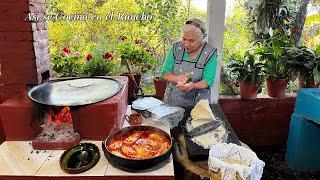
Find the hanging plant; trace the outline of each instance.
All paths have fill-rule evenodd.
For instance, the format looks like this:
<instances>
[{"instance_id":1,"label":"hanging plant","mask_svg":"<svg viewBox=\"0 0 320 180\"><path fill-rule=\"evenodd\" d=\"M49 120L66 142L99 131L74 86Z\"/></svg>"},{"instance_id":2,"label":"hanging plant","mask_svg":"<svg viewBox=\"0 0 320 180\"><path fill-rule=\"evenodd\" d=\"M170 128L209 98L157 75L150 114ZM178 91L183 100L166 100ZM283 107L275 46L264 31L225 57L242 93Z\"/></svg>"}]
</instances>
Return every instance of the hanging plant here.
<instances>
[{"instance_id":1,"label":"hanging plant","mask_svg":"<svg viewBox=\"0 0 320 180\"><path fill-rule=\"evenodd\" d=\"M254 7L251 12L251 16L253 17L253 21L251 23L253 24L254 28L254 32L255 39L259 42L260 40L260 42L266 39L270 36L270 31L274 30L275 29L280 29L284 32L286 32L291 31L292 25L291 20L291 16L289 10L287 6L283 4L282 0L263 0L255 6Z\"/></svg>"}]
</instances>

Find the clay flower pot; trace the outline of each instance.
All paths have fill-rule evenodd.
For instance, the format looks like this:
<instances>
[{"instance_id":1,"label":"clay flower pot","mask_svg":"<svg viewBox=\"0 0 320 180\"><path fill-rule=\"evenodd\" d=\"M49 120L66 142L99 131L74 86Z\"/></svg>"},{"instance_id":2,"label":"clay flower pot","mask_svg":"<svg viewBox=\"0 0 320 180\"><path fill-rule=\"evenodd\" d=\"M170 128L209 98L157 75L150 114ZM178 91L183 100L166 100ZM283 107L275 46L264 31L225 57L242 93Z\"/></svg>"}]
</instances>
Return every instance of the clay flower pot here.
<instances>
[{"instance_id":1,"label":"clay flower pot","mask_svg":"<svg viewBox=\"0 0 320 180\"><path fill-rule=\"evenodd\" d=\"M156 93L156 97L161 100L165 97L164 96L166 88L167 81L159 77L154 77L153 80L155 87Z\"/></svg>"},{"instance_id":2,"label":"clay flower pot","mask_svg":"<svg viewBox=\"0 0 320 180\"><path fill-rule=\"evenodd\" d=\"M248 84L243 81L240 81L240 93L241 99L253 100L257 98L257 93L260 85L258 84L260 83Z\"/></svg>"},{"instance_id":3,"label":"clay flower pot","mask_svg":"<svg viewBox=\"0 0 320 180\"><path fill-rule=\"evenodd\" d=\"M300 77L298 82L299 88L318 88L319 86L319 84L315 84L314 79L308 79L308 81L307 82L303 82Z\"/></svg>"},{"instance_id":4,"label":"clay flower pot","mask_svg":"<svg viewBox=\"0 0 320 180\"><path fill-rule=\"evenodd\" d=\"M289 81L289 79L288 78L278 79L273 79L269 78L267 79L266 80L267 88L267 92L269 96L274 97L283 97L285 96L285 92L287 85Z\"/></svg>"}]
</instances>

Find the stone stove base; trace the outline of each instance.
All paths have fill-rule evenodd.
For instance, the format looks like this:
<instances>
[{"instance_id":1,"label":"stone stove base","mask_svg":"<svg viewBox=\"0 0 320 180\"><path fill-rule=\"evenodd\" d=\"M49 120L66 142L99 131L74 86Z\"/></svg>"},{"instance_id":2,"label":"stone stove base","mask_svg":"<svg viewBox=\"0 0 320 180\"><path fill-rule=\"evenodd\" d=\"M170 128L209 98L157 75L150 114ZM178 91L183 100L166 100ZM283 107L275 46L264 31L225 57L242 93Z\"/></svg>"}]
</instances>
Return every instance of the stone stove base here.
<instances>
[{"instance_id":1,"label":"stone stove base","mask_svg":"<svg viewBox=\"0 0 320 180\"><path fill-rule=\"evenodd\" d=\"M75 136L70 138L63 141L51 140L53 141L43 140L42 140L38 138L34 139L32 142L33 149L40 150L64 150L72 147L80 142L80 134L77 133Z\"/></svg>"},{"instance_id":2,"label":"stone stove base","mask_svg":"<svg viewBox=\"0 0 320 180\"><path fill-rule=\"evenodd\" d=\"M127 106L128 92L128 78L123 76L116 77L110 77L117 80L123 85L123 87L120 92L111 98L101 102L84 106L77 106L72 110L72 114L74 131L79 133L83 139L94 140L104 140L112 131L120 129L122 127ZM0 115L6 139L10 141L32 140L40 134L42 130L39 118L39 115L34 104L28 97L26 91L4 102L0 106Z\"/></svg>"}]
</instances>

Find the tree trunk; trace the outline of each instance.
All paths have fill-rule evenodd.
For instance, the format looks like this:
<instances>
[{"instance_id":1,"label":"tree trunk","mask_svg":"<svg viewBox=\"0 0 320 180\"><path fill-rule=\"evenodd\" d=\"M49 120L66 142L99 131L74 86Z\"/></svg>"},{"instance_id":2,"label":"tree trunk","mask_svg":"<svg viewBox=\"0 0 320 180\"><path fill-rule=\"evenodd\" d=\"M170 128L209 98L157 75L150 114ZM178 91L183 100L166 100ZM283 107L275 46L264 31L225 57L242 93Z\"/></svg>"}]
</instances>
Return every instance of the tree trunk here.
<instances>
[{"instance_id":1,"label":"tree trunk","mask_svg":"<svg viewBox=\"0 0 320 180\"><path fill-rule=\"evenodd\" d=\"M210 180L210 176L209 171L208 162L207 160L203 161L193 161L188 158L187 147L185 139L183 134L179 134L175 140L176 141L176 145L174 149L173 150L173 155L175 164L175 175L180 178L176 178L178 179L191 180Z\"/></svg>"},{"instance_id":2,"label":"tree trunk","mask_svg":"<svg viewBox=\"0 0 320 180\"><path fill-rule=\"evenodd\" d=\"M295 22L295 26L297 29L297 33L295 37L295 45L298 46L299 46L300 41L302 32L304 25L307 13L307 7L309 3L310 0L300 0L297 2L299 5L299 7L296 15Z\"/></svg>"}]
</instances>

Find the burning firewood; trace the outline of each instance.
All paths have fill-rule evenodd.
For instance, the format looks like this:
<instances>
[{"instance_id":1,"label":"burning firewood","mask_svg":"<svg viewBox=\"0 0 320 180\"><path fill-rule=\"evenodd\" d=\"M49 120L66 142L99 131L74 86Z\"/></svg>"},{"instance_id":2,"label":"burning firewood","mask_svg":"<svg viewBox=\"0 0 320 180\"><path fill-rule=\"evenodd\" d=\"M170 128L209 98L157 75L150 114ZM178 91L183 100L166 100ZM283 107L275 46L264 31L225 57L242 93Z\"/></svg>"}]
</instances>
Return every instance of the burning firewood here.
<instances>
[{"instance_id":1,"label":"burning firewood","mask_svg":"<svg viewBox=\"0 0 320 180\"><path fill-rule=\"evenodd\" d=\"M72 124L72 117L70 109L70 107L66 106L67 107L63 107L60 111L58 110L57 112L57 108L49 107L48 113L48 117L47 115L49 121L53 121L58 125L60 125L62 123L67 123Z\"/></svg>"}]
</instances>

